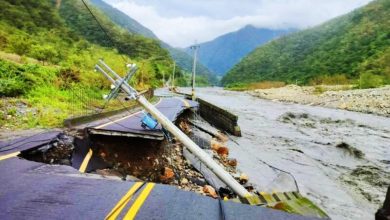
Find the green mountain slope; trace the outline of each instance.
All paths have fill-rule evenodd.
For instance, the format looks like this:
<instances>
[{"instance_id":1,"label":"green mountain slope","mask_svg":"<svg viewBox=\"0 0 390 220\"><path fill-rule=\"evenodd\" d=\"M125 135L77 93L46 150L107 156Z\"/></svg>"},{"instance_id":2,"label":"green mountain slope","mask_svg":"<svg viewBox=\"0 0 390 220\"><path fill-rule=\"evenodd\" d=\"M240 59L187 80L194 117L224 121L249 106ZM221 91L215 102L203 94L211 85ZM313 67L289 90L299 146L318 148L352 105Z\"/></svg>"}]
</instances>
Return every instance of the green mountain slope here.
<instances>
[{"instance_id":1,"label":"green mountain slope","mask_svg":"<svg viewBox=\"0 0 390 220\"><path fill-rule=\"evenodd\" d=\"M105 2L101 0L91 0L92 4L104 12L111 20L124 29L132 33L141 35L145 37L155 39L159 41L161 46L167 50L168 50L171 56L176 63L179 68L177 70L177 74L180 75L180 68L188 73L192 72L192 67L193 61L191 56L186 53L182 49L175 48L164 42L160 41L152 31L142 25L138 22L119 10L111 6ZM218 80L214 74L207 68L199 62L197 64L197 74L206 77L210 84L216 84ZM206 80L201 79L202 81Z\"/></svg>"},{"instance_id":2,"label":"green mountain slope","mask_svg":"<svg viewBox=\"0 0 390 220\"><path fill-rule=\"evenodd\" d=\"M221 76L225 75L233 66L254 49L270 41L271 40L287 34L295 30L276 30L260 28L257 28L251 25L248 25L237 31L223 35L211 41L200 44L199 56L200 62L206 66L215 73ZM191 51L188 47L185 51L191 55Z\"/></svg>"},{"instance_id":3,"label":"green mountain slope","mask_svg":"<svg viewBox=\"0 0 390 220\"><path fill-rule=\"evenodd\" d=\"M185 71L189 73L192 73L193 64L193 60L192 56L188 55L184 50L176 48L174 48L169 45L162 42L162 46L168 50L173 58L177 64L179 66ZM198 60L196 68L197 66L196 72L198 76L202 76L206 77L209 83L210 84L215 85L219 83L219 81L214 73L212 72L206 67L201 63Z\"/></svg>"},{"instance_id":4,"label":"green mountain slope","mask_svg":"<svg viewBox=\"0 0 390 220\"><path fill-rule=\"evenodd\" d=\"M238 82L245 83L257 82L265 80L273 80L284 81L289 83L297 81L301 84L306 84L313 80L318 80L324 77L340 76L350 79L357 79L361 76L371 76L371 78L379 78L382 83L389 83L390 73L389 63L390 51L390 1L386 0L375 0L366 6L350 13L332 20L314 28L292 34L269 43L255 50L238 64L224 77L222 81L224 85L231 85Z\"/></svg>"},{"instance_id":5,"label":"green mountain slope","mask_svg":"<svg viewBox=\"0 0 390 220\"><path fill-rule=\"evenodd\" d=\"M134 34L139 34L145 37L154 39L158 39L157 37L152 31L145 27L135 20L128 16L124 13L114 8L102 0L90 0L93 5L98 8L103 12L114 22L123 28Z\"/></svg>"},{"instance_id":6,"label":"green mountain slope","mask_svg":"<svg viewBox=\"0 0 390 220\"><path fill-rule=\"evenodd\" d=\"M101 12L95 8L91 7L98 19L107 30L109 35L114 39L115 45L110 42L100 29L96 22L79 0L46 1L10 0L2 0L0 4L0 97L8 97L0 100L0 127L11 122L15 125L23 127L46 126L59 126L63 119L72 115L78 115L101 107L104 101L101 97L109 91L110 83L100 74L94 72L93 68L99 58L103 58L116 72L124 74L126 63L137 63L140 69L131 82L139 89L161 86L164 72L172 72L172 60L166 50L161 47L158 41L141 36L132 34L117 25ZM15 105L28 105L32 112L25 112L15 115ZM116 102L110 108L124 107ZM12 120L3 120L9 116L16 115ZM159 57L159 59L149 59L153 57Z\"/></svg>"}]
</instances>

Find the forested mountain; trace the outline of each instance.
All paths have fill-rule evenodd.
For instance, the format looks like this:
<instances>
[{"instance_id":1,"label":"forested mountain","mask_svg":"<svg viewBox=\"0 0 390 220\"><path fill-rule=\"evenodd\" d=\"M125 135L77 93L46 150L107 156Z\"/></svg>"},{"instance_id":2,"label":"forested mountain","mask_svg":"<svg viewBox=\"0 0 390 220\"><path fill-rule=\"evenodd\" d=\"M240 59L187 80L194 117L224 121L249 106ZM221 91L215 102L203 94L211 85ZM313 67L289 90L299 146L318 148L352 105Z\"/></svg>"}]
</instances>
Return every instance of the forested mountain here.
<instances>
[{"instance_id":1,"label":"forested mountain","mask_svg":"<svg viewBox=\"0 0 390 220\"><path fill-rule=\"evenodd\" d=\"M337 18L316 27L289 35L269 43L255 50L234 67L222 80L224 85L231 85L238 82L246 83L257 82L265 80L273 80L284 81L289 83L297 81L301 84L318 81L325 77L338 77L353 80L362 77L375 79L382 84L390 82L390 0L375 0L367 5L348 14Z\"/></svg>"},{"instance_id":2,"label":"forested mountain","mask_svg":"<svg viewBox=\"0 0 390 220\"><path fill-rule=\"evenodd\" d=\"M193 58L186 53L181 49L173 47L166 43L159 40L154 33L150 30L143 26L135 20L119 10L111 6L102 0L91 0L92 5L93 4L101 10L114 22L118 25L132 33L140 34L142 36L155 39L159 41L161 46L169 51L170 55L175 61L178 67L189 73L192 72ZM217 83L217 79L212 72L199 62L197 64L197 71L198 75L207 77L207 79L210 83L215 84ZM180 70L179 68L177 73L179 74ZM201 79L200 80L205 82L205 80Z\"/></svg>"},{"instance_id":3,"label":"forested mountain","mask_svg":"<svg viewBox=\"0 0 390 220\"><path fill-rule=\"evenodd\" d=\"M106 36L81 1L77 0L53 0L49 1L43 0L34 1L26 0L1 0L0 5L0 97L11 97L16 100L23 100L24 104L30 106L38 112L31 115L31 120L27 119L21 123L27 123L35 127L37 122L44 126L58 125L62 120L73 112L83 110L85 100L76 97L72 97L73 91L80 90L86 100L95 99L96 107L105 101L100 97L109 89L110 84L101 74L95 73L93 69L99 58L103 58L113 69L122 74L126 71L125 63L137 63L140 69L131 82L139 89L162 86L163 73L172 72L172 65L173 61L166 50L160 46L158 41L138 35L132 34L114 23L103 13L86 1L114 42L113 44ZM0 107L0 126L1 126L4 112L1 107L7 105L3 103ZM160 57L157 59L149 59L153 57Z\"/></svg>"},{"instance_id":4,"label":"forested mountain","mask_svg":"<svg viewBox=\"0 0 390 220\"><path fill-rule=\"evenodd\" d=\"M145 37L154 39L158 39L156 35L150 30L142 25L138 22L119 10L116 9L111 6L102 0L90 0L92 4L98 8L102 11L114 22L123 28L134 34L139 34Z\"/></svg>"},{"instance_id":5,"label":"forested mountain","mask_svg":"<svg viewBox=\"0 0 390 220\"><path fill-rule=\"evenodd\" d=\"M266 43L273 39L277 38L293 31L294 30L274 30L261 28L257 28L251 25L248 25L237 31L223 35L211 41L200 44L199 57L201 63L218 75L222 76L251 51L252 51L257 47ZM188 54L193 55L189 47L185 50Z\"/></svg>"}]
</instances>

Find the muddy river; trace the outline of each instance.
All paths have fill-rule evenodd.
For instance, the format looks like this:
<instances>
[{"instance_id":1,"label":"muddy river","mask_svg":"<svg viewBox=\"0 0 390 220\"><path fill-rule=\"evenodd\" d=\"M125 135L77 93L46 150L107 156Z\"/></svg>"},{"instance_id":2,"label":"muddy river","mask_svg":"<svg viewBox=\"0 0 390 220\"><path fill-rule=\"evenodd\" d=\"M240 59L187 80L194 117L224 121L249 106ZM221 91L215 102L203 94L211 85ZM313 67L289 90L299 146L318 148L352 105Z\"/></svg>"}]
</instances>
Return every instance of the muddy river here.
<instances>
[{"instance_id":1,"label":"muddy river","mask_svg":"<svg viewBox=\"0 0 390 220\"><path fill-rule=\"evenodd\" d=\"M287 191L294 190L298 187L301 193L306 196L326 211L332 219L374 219L374 213L383 202L387 187L390 183L390 118L341 110L294 104L288 104L260 99L242 92L225 91L220 88L203 88L198 90L198 96L206 100L224 108L239 116L239 122L242 132L242 137L232 137L229 143L230 155L238 160L239 164L238 168L249 176L251 182L264 191ZM291 173L291 175L282 172L278 169ZM180 91L189 92L188 88Z\"/></svg>"}]
</instances>

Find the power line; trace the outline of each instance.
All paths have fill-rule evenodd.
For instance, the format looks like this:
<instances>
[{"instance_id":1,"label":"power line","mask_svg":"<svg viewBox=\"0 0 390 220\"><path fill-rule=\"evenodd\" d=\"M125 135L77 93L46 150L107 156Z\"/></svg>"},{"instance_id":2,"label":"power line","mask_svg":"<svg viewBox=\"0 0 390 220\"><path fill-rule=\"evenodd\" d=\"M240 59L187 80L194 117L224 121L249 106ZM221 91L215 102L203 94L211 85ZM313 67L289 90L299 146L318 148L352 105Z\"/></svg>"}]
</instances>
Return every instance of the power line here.
<instances>
[{"instance_id":1,"label":"power line","mask_svg":"<svg viewBox=\"0 0 390 220\"><path fill-rule=\"evenodd\" d=\"M119 50L120 50L120 48L119 44L116 43L108 33L108 32L99 21L95 15L94 15L92 11L89 7L84 0L82 0L82 1L84 5L87 9L96 22L100 28L104 33L106 37L112 44L115 47ZM126 64L127 60L123 54L119 53L122 58Z\"/></svg>"}]
</instances>

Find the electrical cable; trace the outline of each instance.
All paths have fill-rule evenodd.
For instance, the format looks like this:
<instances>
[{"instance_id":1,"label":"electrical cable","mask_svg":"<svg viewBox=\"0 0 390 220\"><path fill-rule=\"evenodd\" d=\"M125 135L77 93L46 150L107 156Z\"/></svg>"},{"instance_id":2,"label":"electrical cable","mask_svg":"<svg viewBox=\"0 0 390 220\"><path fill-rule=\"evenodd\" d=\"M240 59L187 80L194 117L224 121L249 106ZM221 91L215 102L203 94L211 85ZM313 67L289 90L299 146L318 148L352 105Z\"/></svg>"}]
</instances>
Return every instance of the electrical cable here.
<instances>
[{"instance_id":1,"label":"electrical cable","mask_svg":"<svg viewBox=\"0 0 390 220\"><path fill-rule=\"evenodd\" d=\"M219 192L220 191L216 189L216 185L213 179L214 178L210 178L212 187L214 188L218 196L218 200L221 216L221 220L225 220L226 219L226 215L225 208L223 204L223 202L221 198L221 196ZM200 166L199 170L201 174L202 172L202 162L199 161L199 166Z\"/></svg>"},{"instance_id":2,"label":"electrical cable","mask_svg":"<svg viewBox=\"0 0 390 220\"><path fill-rule=\"evenodd\" d=\"M120 48L118 44L116 43L115 42L108 33L103 26L99 21L95 15L94 15L92 11L89 7L84 0L82 0L82 2L94 19L100 28L104 33L107 38L112 44L115 47L119 50ZM124 61L126 63L127 63L127 59L125 58L123 54L120 54L120 55Z\"/></svg>"},{"instance_id":3,"label":"electrical cable","mask_svg":"<svg viewBox=\"0 0 390 220\"><path fill-rule=\"evenodd\" d=\"M297 192L300 192L298 184L296 180L296 179L293 174L289 172L276 167L260 159L257 159L261 162L265 164L271 168L275 170L277 170L281 172L285 173L289 175L293 178L295 186L296 186Z\"/></svg>"}]
</instances>

